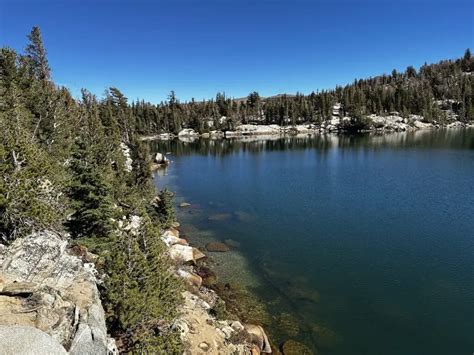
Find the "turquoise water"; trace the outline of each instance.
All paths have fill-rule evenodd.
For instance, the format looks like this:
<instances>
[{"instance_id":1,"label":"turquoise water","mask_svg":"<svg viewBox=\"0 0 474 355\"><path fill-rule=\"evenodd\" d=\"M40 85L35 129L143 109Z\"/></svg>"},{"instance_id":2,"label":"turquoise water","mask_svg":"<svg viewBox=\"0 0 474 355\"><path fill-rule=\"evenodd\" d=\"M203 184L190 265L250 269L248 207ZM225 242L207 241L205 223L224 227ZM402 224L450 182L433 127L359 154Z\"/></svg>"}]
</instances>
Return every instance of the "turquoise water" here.
<instances>
[{"instance_id":1,"label":"turquoise water","mask_svg":"<svg viewBox=\"0 0 474 355\"><path fill-rule=\"evenodd\" d=\"M158 188L167 187L177 192L176 202L189 201L193 206L178 211L186 236L200 247L210 240L233 240L231 253L211 254L222 282L239 282L259 298L272 317L267 327L276 343L293 338L324 354L473 354L474 345L474 130L439 130L389 134L382 136L323 136L296 138L178 142L152 142L153 151L170 152L172 164L155 179Z\"/></svg>"}]
</instances>

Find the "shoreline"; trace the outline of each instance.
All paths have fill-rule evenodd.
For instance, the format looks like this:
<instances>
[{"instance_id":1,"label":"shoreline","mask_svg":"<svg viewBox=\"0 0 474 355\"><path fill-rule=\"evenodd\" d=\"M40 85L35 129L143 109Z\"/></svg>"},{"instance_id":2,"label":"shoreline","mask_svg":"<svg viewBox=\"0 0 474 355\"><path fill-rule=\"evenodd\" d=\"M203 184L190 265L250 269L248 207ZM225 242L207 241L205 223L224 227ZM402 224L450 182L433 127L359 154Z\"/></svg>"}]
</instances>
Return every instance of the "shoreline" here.
<instances>
[{"instance_id":1,"label":"shoreline","mask_svg":"<svg viewBox=\"0 0 474 355\"><path fill-rule=\"evenodd\" d=\"M260 322L245 322L234 312L230 311L223 293L219 292L219 288L208 282L206 278L216 278L215 274L205 261L209 259L209 255L204 254L201 250L190 245L187 240L180 236L180 225L177 221L174 226L164 231L161 238L167 248L167 252L176 267L174 273L186 283L186 291L182 293L185 303L182 315L174 326L179 330L181 338L191 353L198 353L203 351L210 354L265 354L274 353L273 346Z\"/></svg>"},{"instance_id":2,"label":"shoreline","mask_svg":"<svg viewBox=\"0 0 474 355\"><path fill-rule=\"evenodd\" d=\"M389 116L382 118L379 116L371 117L373 124L378 126L358 131L343 130L340 119L333 119L320 125L308 124L303 124L288 126L271 125L249 124L237 126L236 130L218 131L219 130L203 133L199 133L191 129L183 129L178 134L168 133L162 133L153 135L141 136L141 141L168 140L178 139L186 142L199 138L210 139L226 139L269 136L275 137L278 136L285 137L314 135L335 134L370 133L382 134L398 132L404 132L424 130L451 129L459 129L474 128L474 120L467 123L459 121L452 121L448 124L440 124L426 123L418 116L411 120L403 119L398 116Z\"/></svg>"}]
</instances>

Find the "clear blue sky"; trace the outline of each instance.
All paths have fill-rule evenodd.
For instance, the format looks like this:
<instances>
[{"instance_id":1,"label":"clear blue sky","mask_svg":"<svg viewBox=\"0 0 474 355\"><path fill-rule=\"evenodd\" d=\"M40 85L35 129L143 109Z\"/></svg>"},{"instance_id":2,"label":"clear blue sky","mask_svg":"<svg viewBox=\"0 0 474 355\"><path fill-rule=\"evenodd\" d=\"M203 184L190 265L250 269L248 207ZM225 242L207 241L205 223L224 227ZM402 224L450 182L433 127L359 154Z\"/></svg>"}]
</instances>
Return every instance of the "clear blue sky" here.
<instances>
[{"instance_id":1,"label":"clear blue sky","mask_svg":"<svg viewBox=\"0 0 474 355\"><path fill-rule=\"evenodd\" d=\"M99 95L109 86L117 86L131 99L140 98L156 103L164 99L173 88L181 100L211 98L218 91L225 91L228 96L241 97L254 90L265 96L281 93L309 92L351 82L355 78L372 76L396 69L403 70L409 65L417 66L443 59L460 57L467 47L474 48L474 0L333 0L314 1L306 0L241 1L221 0L169 0L165 1L81 0L47 1L35 0L0 0L0 43L22 51L26 44L26 36L35 24L41 27L55 82L70 88L76 96L82 86Z\"/></svg>"}]
</instances>

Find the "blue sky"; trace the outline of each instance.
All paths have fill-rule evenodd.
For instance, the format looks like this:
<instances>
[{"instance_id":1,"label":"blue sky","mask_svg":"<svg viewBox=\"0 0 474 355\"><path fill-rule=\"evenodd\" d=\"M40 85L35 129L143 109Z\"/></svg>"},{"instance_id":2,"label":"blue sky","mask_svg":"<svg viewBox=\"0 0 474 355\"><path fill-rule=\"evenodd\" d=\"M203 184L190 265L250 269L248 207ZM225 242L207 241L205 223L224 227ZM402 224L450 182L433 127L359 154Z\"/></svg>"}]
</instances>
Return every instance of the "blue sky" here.
<instances>
[{"instance_id":1,"label":"blue sky","mask_svg":"<svg viewBox=\"0 0 474 355\"><path fill-rule=\"evenodd\" d=\"M70 88L76 96L82 86L100 96L108 86L117 86L132 100L138 98L157 103L166 98L170 90L175 90L181 100L209 98L214 97L217 91L225 91L228 96L241 97L254 90L265 96L281 93L309 92L351 82L355 78L373 76L396 69L403 70L409 65L418 66L443 59L460 57L466 48L474 49L474 2L467 0L377 0L325 0L321 1L299 0L248 1L214 0L135 1L113 0L54 1L0 0L0 46L7 45L21 52L27 43L26 36L35 24L41 27L55 82Z\"/></svg>"}]
</instances>

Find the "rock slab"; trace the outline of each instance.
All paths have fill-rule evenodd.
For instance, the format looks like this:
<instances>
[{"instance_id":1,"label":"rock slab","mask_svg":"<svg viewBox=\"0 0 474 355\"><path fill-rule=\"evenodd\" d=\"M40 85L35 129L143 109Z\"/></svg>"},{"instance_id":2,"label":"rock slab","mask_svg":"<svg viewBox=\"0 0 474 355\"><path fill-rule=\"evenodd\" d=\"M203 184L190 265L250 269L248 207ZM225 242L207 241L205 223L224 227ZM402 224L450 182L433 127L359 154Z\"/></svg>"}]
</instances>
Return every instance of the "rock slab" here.
<instances>
[{"instance_id":1,"label":"rock slab","mask_svg":"<svg viewBox=\"0 0 474 355\"><path fill-rule=\"evenodd\" d=\"M25 355L63 355L67 354L65 348L54 338L42 331L36 328L27 326L0 326L0 354L7 355L16 355L20 354Z\"/></svg>"}]
</instances>

